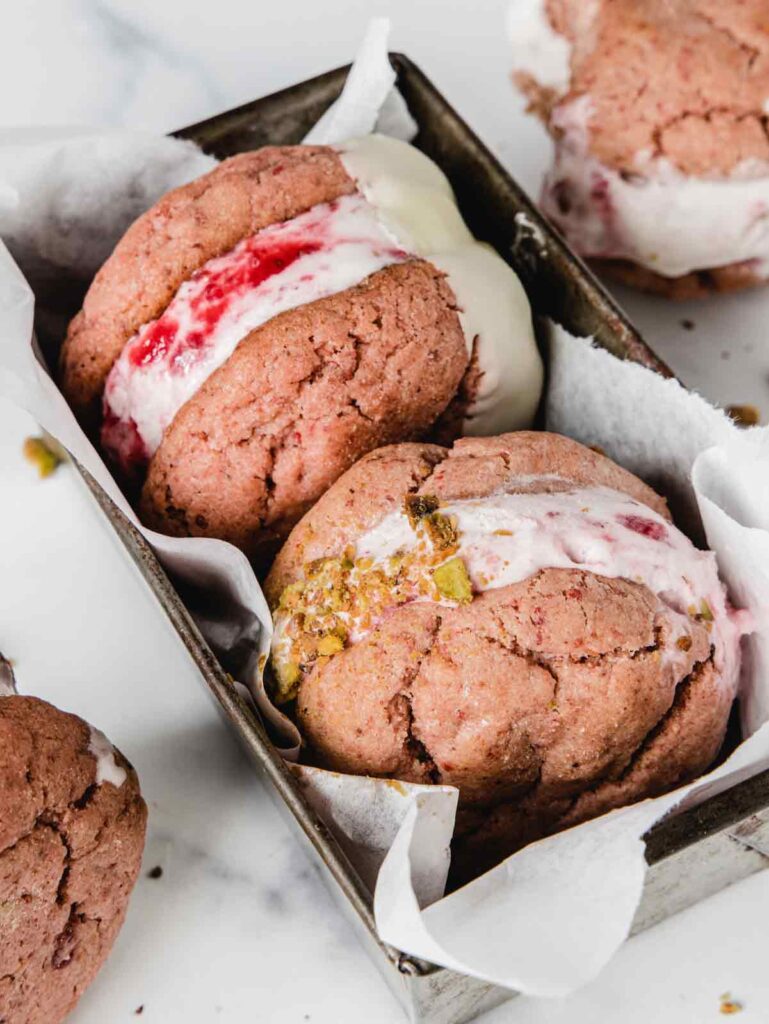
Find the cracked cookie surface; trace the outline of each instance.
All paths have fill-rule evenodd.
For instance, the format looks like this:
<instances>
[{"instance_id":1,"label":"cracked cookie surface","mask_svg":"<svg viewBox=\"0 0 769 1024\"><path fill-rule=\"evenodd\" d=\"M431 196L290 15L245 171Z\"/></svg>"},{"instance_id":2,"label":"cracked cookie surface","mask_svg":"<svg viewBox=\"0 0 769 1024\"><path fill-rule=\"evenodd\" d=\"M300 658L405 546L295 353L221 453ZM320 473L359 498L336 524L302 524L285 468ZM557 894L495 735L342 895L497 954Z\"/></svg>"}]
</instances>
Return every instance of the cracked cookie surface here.
<instances>
[{"instance_id":1,"label":"cracked cookie surface","mask_svg":"<svg viewBox=\"0 0 769 1024\"><path fill-rule=\"evenodd\" d=\"M724 176L745 159L769 160L766 103L769 92L769 27L764 0L727 4L713 0L616 0L585 5L584 0L548 0L546 6L554 27L573 43L570 90L559 102L567 102L577 96L589 94L593 113L588 127L591 152L605 164L625 173L637 173L639 154L665 157L686 175ZM585 20L586 8L592 9L592 18Z\"/></svg>"},{"instance_id":2,"label":"cracked cookie surface","mask_svg":"<svg viewBox=\"0 0 769 1024\"><path fill-rule=\"evenodd\" d=\"M92 732L83 721L33 697L0 697L0 792L3 798L0 819L0 1020L12 1024L55 1024L70 1012L105 960L124 919L128 899L140 868L147 814L135 773L119 752L113 752L118 772L126 775L123 784L97 783L98 761L91 749Z\"/></svg>"}]
</instances>

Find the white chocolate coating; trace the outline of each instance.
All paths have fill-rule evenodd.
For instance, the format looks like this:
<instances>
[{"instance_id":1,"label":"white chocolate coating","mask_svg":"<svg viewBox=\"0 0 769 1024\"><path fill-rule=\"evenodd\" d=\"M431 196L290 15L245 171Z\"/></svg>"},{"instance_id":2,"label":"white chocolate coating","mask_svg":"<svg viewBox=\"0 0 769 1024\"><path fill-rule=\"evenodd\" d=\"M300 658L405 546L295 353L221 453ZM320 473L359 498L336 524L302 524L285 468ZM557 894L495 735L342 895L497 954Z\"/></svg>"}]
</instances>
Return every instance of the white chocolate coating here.
<instances>
[{"instance_id":1,"label":"white chocolate coating","mask_svg":"<svg viewBox=\"0 0 769 1024\"><path fill-rule=\"evenodd\" d=\"M447 178L429 158L408 144L375 133L338 147L344 166L402 248L425 259L447 274L448 281L457 299L461 322L470 353L477 338L477 356L481 373L480 390L464 424L464 434L486 436L530 426L539 401L543 379L542 363L535 341L529 304L521 283L510 267L488 246L476 241L463 221Z\"/></svg>"}]
</instances>

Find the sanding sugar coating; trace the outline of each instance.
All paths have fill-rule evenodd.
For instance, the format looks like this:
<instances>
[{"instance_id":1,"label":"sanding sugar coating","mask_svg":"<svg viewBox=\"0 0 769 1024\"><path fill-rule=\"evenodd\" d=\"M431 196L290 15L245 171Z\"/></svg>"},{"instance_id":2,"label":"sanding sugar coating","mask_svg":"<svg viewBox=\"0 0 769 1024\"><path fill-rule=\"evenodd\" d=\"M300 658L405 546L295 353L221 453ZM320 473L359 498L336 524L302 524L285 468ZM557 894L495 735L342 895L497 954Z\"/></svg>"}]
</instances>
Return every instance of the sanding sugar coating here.
<instances>
[{"instance_id":1,"label":"sanding sugar coating","mask_svg":"<svg viewBox=\"0 0 769 1024\"><path fill-rule=\"evenodd\" d=\"M547 122L555 141L555 159L543 186L542 207L581 254L600 260L627 261L665 278L679 278L700 270L719 270L723 288L769 277L769 144L763 127L769 98L769 36L763 0L748 0L740 4L718 4L710 0L616 0L524 0L513 5L509 21L515 79Z\"/></svg>"},{"instance_id":2,"label":"sanding sugar coating","mask_svg":"<svg viewBox=\"0 0 769 1024\"><path fill-rule=\"evenodd\" d=\"M349 289L382 268L415 257L426 259L445 274L458 303L458 312L470 356L475 355L480 372L479 387L466 414L465 433L486 434L527 425L535 412L542 385L542 368L534 338L528 301L515 273L489 247L476 243L462 220L448 182L435 164L409 145L374 134L339 147L340 160L360 191L317 206L289 221L272 225L239 243L233 250L204 264L178 291L161 317L145 325L128 341L109 375L104 394L103 444L126 470L150 461L179 410L252 330L281 313Z\"/></svg>"}]
</instances>

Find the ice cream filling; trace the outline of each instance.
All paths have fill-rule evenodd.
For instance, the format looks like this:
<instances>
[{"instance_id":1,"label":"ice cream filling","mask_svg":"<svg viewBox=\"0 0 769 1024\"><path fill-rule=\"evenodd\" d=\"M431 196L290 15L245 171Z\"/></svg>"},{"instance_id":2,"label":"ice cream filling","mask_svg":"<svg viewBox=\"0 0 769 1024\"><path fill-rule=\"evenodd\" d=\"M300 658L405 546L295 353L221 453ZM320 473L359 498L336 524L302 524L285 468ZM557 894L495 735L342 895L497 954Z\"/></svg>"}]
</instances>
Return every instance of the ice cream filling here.
<instances>
[{"instance_id":1,"label":"ice cream filling","mask_svg":"<svg viewBox=\"0 0 769 1024\"><path fill-rule=\"evenodd\" d=\"M555 111L552 121L557 137L554 163L545 179L542 195L542 209L562 230L572 245L582 254L591 258L626 259L672 278L694 271L745 262L753 263L756 277L769 276L769 166L755 159L745 160L727 177L707 179L684 175L665 158L639 153L632 173L623 173L602 163L591 154L589 144L590 97L583 95Z\"/></svg>"},{"instance_id":2,"label":"ice cream filling","mask_svg":"<svg viewBox=\"0 0 769 1024\"><path fill-rule=\"evenodd\" d=\"M96 760L96 785L102 785L106 783L110 783L119 789L127 779L126 771L116 761L114 748L105 735L99 730L91 726L90 728L89 751Z\"/></svg>"},{"instance_id":3,"label":"ice cream filling","mask_svg":"<svg viewBox=\"0 0 769 1024\"><path fill-rule=\"evenodd\" d=\"M103 444L125 469L148 462L160 444L164 432L182 406L195 394L206 379L229 358L241 340L251 331L283 312L352 287L374 272L409 257L378 218L373 207L358 193L315 207L289 221L270 226L244 240L231 251L204 264L192 277L181 285L163 315L144 326L127 343L108 377L104 397Z\"/></svg>"},{"instance_id":4,"label":"ice cream filling","mask_svg":"<svg viewBox=\"0 0 769 1024\"><path fill-rule=\"evenodd\" d=\"M680 659L690 647L692 622L704 620L711 634L715 661L725 685L734 686L738 669L739 614L730 609L712 552L698 550L684 534L648 507L619 492L604 487L572 488L564 481L556 481L552 492L499 493L485 498L457 500L443 504L428 496L407 496L403 508L388 514L339 556L306 564L301 579L285 589L275 610L272 661L279 700L291 699L303 675L317 660L333 656L368 634L392 609L420 600L454 607L471 601L475 595L522 581L547 568L576 569L611 578L622 578L645 585L656 596L669 625L663 658Z\"/></svg>"},{"instance_id":5,"label":"ice cream filling","mask_svg":"<svg viewBox=\"0 0 769 1024\"><path fill-rule=\"evenodd\" d=\"M516 275L492 249L476 241L462 220L449 182L434 163L410 145L373 134L338 147L340 158L360 192L316 207L284 223L273 225L243 241L227 254L209 261L181 286L162 316L142 327L127 343L106 381L102 444L125 469L144 465L156 451L171 420L213 372L226 361L246 334L280 313L348 289L384 267L414 257L427 259L444 272L454 293L469 355L474 353L480 373L479 388L466 412L465 433L492 434L528 426L535 412L542 387L542 366L534 336L528 300Z\"/></svg>"}]
</instances>

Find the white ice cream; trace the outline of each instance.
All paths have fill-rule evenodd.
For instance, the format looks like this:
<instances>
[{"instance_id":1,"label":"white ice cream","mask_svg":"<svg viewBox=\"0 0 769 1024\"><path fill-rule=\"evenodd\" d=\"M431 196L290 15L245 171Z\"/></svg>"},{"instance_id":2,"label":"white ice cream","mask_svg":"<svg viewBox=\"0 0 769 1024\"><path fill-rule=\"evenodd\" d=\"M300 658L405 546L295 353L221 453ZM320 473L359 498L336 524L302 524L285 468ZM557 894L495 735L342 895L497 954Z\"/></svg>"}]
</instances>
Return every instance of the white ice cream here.
<instances>
[{"instance_id":1,"label":"white ice cream","mask_svg":"<svg viewBox=\"0 0 769 1024\"><path fill-rule=\"evenodd\" d=\"M552 28L545 7L545 0L512 0L507 17L507 27L514 54L514 70L529 75L542 85L559 93L567 91L569 85L571 48L569 42ZM591 0L582 0L588 5Z\"/></svg>"},{"instance_id":2,"label":"white ice cream","mask_svg":"<svg viewBox=\"0 0 769 1024\"><path fill-rule=\"evenodd\" d=\"M508 586L526 579L547 568L581 570L606 577L627 579L645 585L657 598L669 622L671 637L663 656L675 660L683 655L675 640L690 634L693 615L701 615L712 622L711 636L717 665L725 685L734 686L739 666L740 615L728 607L725 589L719 578L714 553L698 550L682 532L648 507L619 492L603 487L590 487L547 493L499 493L485 498L461 500L441 504L440 514L455 518L459 534L459 549L450 555L463 559L476 593ZM356 540L355 559L369 559L387 575L391 557L414 550L419 539L404 512L394 510ZM273 658L287 656L286 628L291 614L280 610L276 615ZM353 641L366 634L356 622L348 623ZM428 595L414 600L434 600Z\"/></svg>"},{"instance_id":3,"label":"white ice cream","mask_svg":"<svg viewBox=\"0 0 769 1024\"><path fill-rule=\"evenodd\" d=\"M126 771L116 763L114 748L105 735L99 730L91 726L90 730L89 751L96 760L97 765L96 776L97 786L106 783L110 783L118 788L123 785L127 777Z\"/></svg>"},{"instance_id":4,"label":"white ice cream","mask_svg":"<svg viewBox=\"0 0 769 1024\"><path fill-rule=\"evenodd\" d=\"M459 315L470 353L475 342L481 371L480 390L462 429L465 434L483 436L521 428L530 425L540 399L543 377L542 363L536 346L528 300L518 277L492 248L475 240L461 217L451 186L438 166L413 146L375 133L339 147L345 168L403 248L444 270L459 305Z\"/></svg>"},{"instance_id":5,"label":"white ice cream","mask_svg":"<svg viewBox=\"0 0 769 1024\"><path fill-rule=\"evenodd\" d=\"M158 448L164 432L176 414L208 378L233 352L241 340L251 331L282 312L350 288L374 272L407 257L380 222L373 207L359 194L315 207L292 220L269 227L240 243L230 252L205 264L191 279L182 284L161 319L145 326L127 343L109 376L105 391L105 443L128 463L133 450L140 461L150 458ZM131 437L133 427L140 443Z\"/></svg>"}]
</instances>

